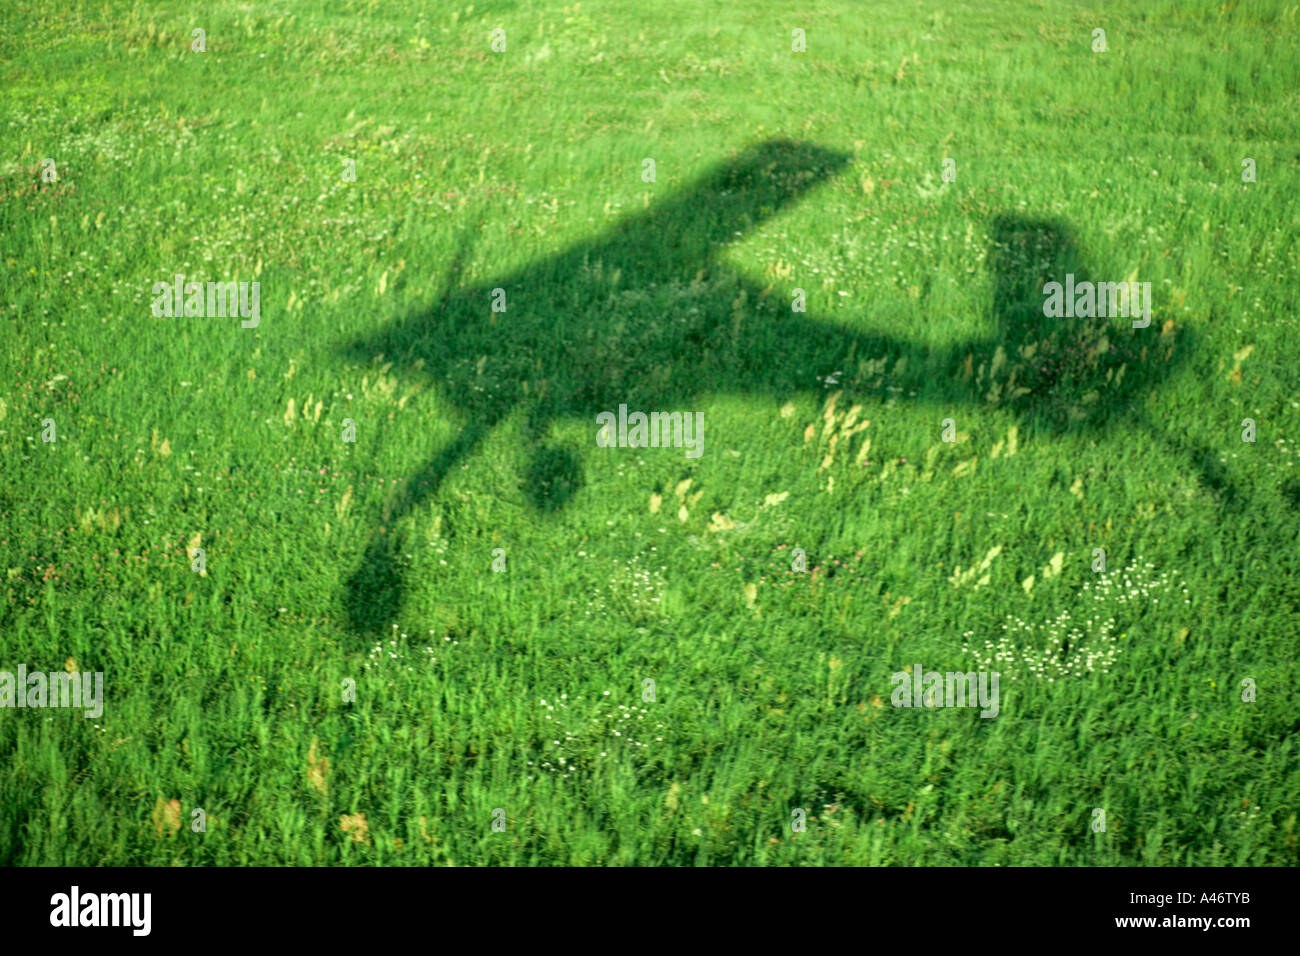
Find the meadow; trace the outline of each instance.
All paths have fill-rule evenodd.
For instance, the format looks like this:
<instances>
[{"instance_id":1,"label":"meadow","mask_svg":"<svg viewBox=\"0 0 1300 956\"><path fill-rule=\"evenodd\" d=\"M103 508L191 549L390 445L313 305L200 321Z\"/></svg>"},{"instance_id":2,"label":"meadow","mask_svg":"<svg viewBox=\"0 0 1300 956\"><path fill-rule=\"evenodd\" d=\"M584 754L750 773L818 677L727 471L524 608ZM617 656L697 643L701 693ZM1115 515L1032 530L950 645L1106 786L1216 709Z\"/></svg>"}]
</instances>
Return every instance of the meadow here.
<instances>
[{"instance_id":1,"label":"meadow","mask_svg":"<svg viewBox=\"0 0 1300 956\"><path fill-rule=\"evenodd\" d=\"M719 865L1276 866L1297 864L1300 568L1300 277L1300 11L1293 2L867 2L438 2L274 0L265 4L9 0L0 19L0 668L103 674L104 712L0 707L0 862L9 865ZM1150 283L1151 322L1045 316L1043 286L1066 278ZM1000 709L894 707L892 674L998 671ZM703 414L701 449L598 446L597 415L618 409ZM258 282L261 319L154 314L155 283Z\"/></svg>"}]
</instances>

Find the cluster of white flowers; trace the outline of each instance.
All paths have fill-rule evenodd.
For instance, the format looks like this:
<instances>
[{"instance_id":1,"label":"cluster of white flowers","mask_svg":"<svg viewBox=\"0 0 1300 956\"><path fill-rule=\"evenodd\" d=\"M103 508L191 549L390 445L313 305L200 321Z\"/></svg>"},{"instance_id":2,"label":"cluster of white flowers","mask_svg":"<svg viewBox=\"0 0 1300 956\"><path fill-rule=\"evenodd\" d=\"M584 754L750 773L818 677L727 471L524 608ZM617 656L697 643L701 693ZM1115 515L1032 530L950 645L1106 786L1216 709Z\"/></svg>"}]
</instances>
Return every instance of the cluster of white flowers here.
<instances>
[{"instance_id":1,"label":"cluster of white flowers","mask_svg":"<svg viewBox=\"0 0 1300 956\"><path fill-rule=\"evenodd\" d=\"M633 556L626 565L616 566L608 585L601 587L588 603L586 617L602 617L612 611L624 615L635 623L658 618L667 584L663 574L667 566L649 566L646 559L638 554Z\"/></svg>"},{"instance_id":2,"label":"cluster of white flowers","mask_svg":"<svg viewBox=\"0 0 1300 956\"><path fill-rule=\"evenodd\" d=\"M1107 673L1122 653L1121 641L1127 633L1115 634L1116 619L1113 615L1092 617L1077 623L1067 609L1045 624L1031 625L1011 614L1002 625L1003 634L995 641L991 639L973 647L968 643L974 631L963 633L963 651L973 656L982 669L1000 671L1013 677L1032 676L1050 681L1093 672ZM1123 608L1136 603L1159 604L1160 597L1181 592L1185 604L1191 604L1185 582L1175 582L1173 571L1154 574L1154 565L1133 560L1124 569L1100 573L1095 583L1085 583L1082 590L1092 601Z\"/></svg>"},{"instance_id":3,"label":"cluster of white flowers","mask_svg":"<svg viewBox=\"0 0 1300 956\"><path fill-rule=\"evenodd\" d=\"M1083 590L1090 593L1095 602L1112 602L1122 605L1150 600L1152 604L1159 604L1159 597L1151 597L1155 594L1166 594L1174 588L1173 572L1166 571L1157 576L1153 575L1154 564L1149 563L1141 564L1135 559L1120 571L1100 572L1095 589L1090 582L1083 585ZM1184 604L1191 604L1184 581L1177 585L1184 597Z\"/></svg>"},{"instance_id":4,"label":"cluster of white flowers","mask_svg":"<svg viewBox=\"0 0 1300 956\"><path fill-rule=\"evenodd\" d=\"M609 757L611 751L620 746L628 747L634 752L648 747L650 742L662 742L663 722L651 720L649 706L638 707L626 705L612 706L598 699L587 718L577 717L571 712L567 694L562 694L557 701L540 700L538 705L546 709L542 719L569 726L565 730L556 729L560 736L551 740L546 753L538 762L528 761L529 768L566 777ZM608 697L611 692L605 691L603 696ZM531 773L526 779L533 780Z\"/></svg>"},{"instance_id":5,"label":"cluster of white flowers","mask_svg":"<svg viewBox=\"0 0 1300 956\"><path fill-rule=\"evenodd\" d=\"M1056 679L1097 671L1106 673L1123 651L1113 631L1115 623L1113 618L1100 622L1089 619L1079 626L1073 622L1068 611L1064 611L1055 619L1040 626L1032 626L1015 616L1008 616L1008 622L1001 625L1005 633L996 641L987 640L982 647L963 646L963 651L972 655L982 669L1004 673L1014 677L1025 676L1041 677L1052 683ZM1034 646L1041 631L1046 635L1045 645L1040 648ZM969 639L975 632L966 632L962 637Z\"/></svg>"},{"instance_id":6,"label":"cluster of white flowers","mask_svg":"<svg viewBox=\"0 0 1300 956\"><path fill-rule=\"evenodd\" d=\"M410 656L406 633L400 633L386 642L380 641L372 648L363 664L364 668L368 671L384 666L414 672L416 663L432 665L438 662L433 645L426 645L423 649L423 653L417 653L414 657ZM459 643L446 635L442 640L451 647ZM433 635L435 630L429 629L428 634ZM397 632L398 626L393 624L393 630ZM392 687L391 680L387 686Z\"/></svg>"},{"instance_id":7,"label":"cluster of white flowers","mask_svg":"<svg viewBox=\"0 0 1300 956\"><path fill-rule=\"evenodd\" d=\"M1236 811L1234 815L1238 826L1243 834L1249 833L1259 826L1263 818L1261 808L1257 805L1250 806Z\"/></svg>"}]
</instances>

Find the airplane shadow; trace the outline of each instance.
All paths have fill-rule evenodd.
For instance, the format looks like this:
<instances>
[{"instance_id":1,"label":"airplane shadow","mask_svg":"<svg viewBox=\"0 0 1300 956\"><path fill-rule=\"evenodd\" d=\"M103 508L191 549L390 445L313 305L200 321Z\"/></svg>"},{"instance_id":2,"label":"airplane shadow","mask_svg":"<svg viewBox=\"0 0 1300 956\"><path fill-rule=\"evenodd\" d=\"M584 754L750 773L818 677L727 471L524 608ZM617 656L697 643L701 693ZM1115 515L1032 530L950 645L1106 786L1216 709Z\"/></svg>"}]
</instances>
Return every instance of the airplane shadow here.
<instances>
[{"instance_id":1,"label":"airplane shadow","mask_svg":"<svg viewBox=\"0 0 1300 956\"><path fill-rule=\"evenodd\" d=\"M1026 432L1112 431L1128 422L1163 432L1143 419L1138 405L1185 360L1194 346L1188 333L1162 333L1158 322L1134 330L1127 319L1056 319L1043 315L1043 284L1073 272L1078 282L1091 277L1068 226L1051 220L1001 214L991 224L992 313L996 328L990 336L945 349L927 349L901 339L850 330L834 319L791 311L789 289L769 293L727 267L717 254L723 246L842 170L850 157L810 144L775 139L751 147L717 165L679 193L554 256L469 289L457 287L473 239L467 235L448 267L444 293L438 302L344 348L347 358L369 362L381 355L401 371L427 377L467 423L458 435L421 467L387 505L385 524L375 532L343 595L351 628L362 633L381 630L394 620L404 596L399 542L390 528L434 494L449 473L510 415L520 409L532 461L523 477L526 496L541 513L561 509L581 487L581 463L572 451L547 444L547 428L553 420L578 418L595 425L595 414L625 404L632 410L687 411L711 394L728 393L783 398L822 387L817 378L842 370L846 396L865 401L888 385L916 392L916 402L951 407L1006 407L1022 418ZM490 312L494 289L504 289L506 312Z\"/></svg>"}]
</instances>

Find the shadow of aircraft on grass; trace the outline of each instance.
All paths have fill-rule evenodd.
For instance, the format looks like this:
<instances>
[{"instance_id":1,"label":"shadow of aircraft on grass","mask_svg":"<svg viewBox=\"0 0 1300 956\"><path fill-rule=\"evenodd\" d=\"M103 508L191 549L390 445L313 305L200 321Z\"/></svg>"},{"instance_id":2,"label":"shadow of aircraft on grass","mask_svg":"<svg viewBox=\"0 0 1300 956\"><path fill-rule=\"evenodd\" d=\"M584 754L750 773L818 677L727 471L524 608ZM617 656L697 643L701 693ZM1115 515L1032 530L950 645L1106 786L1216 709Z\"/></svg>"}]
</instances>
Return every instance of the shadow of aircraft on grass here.
<instances>
[{"instance_id":1,"label":"shadow of aircraft on grass","mask_svg":"<svg viewBox=\"0 0 1300 956\"><path fill-rule=\"evenodd\" d=\"M834 320L791 311L790 289L765 291L724 264L717 253L725 245L844 168L849 156L804 143L771 140L741 151L668 199L557 255L472 288L457 288L470 245L464 242L449 269L440 301L346 348L348 358L370 362L380 355L401 371L426 377L467 422L459 434L412 476L389 507L343 597L352 628L360 632L379 630L391 623L400 608L404 586L394 525L437 491L443 480L507 417L519 409L532 463L522 478L526 497L542 512L563 507L581 485L580 461L571 451L547 443L548 425L559 418L589 422L595 442L596 414L626 405L631 410L693 411L710 394L729 393L785 399L798 392L821 391L819 378L841 370L846 397L868 401L888 385L916 392L914 401L945 409L999 404L1017 411L1029 427L1057 431L1113 428L1136 414L1136 402L1168 375L1190 350L1188 339L1156 328L1132 329L1129 320L1047 318L1043 313L1043 284L1072 272L1080 282L1089 276L1067 227L1053 222L1003 215L991 223L994 334L947 349L931 350L905 340L854 331ZM505 290L507 312L491 313L493 289Z\"/></svg>"}]
</instances>

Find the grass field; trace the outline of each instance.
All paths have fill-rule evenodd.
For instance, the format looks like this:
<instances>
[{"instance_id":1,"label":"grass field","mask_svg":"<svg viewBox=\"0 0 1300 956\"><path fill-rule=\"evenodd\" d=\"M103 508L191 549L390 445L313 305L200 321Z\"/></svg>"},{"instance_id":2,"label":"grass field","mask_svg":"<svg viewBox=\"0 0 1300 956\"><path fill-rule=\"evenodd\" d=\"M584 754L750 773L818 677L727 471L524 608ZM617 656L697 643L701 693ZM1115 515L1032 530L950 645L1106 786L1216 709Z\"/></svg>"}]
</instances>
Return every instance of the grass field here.
<instances>
[{"instance_id":1,"label":"grass field","mask_svg":"<svg viewBox=\"0 0 1300 956\"><path fill-rule=\"evenodd\" d=\"M182 13L157 2L16 0L0 11L0 578L0 671L103 672L103 710L0 708L0 862L12 865L1296 865L1300 608L1300 277L1300 13L1295 2L1028 2L608 3L210 2ZM1045 283L1150 282L1150 323L1044 315ZM597 416L620 407L703 416L698 458L682 447L600 447ZM892 674L923 670L1000 674L998 709L898 707ZM156 288L184 281L259 283L259 319L155 315Z\"/></svg>"}]
</instances>

